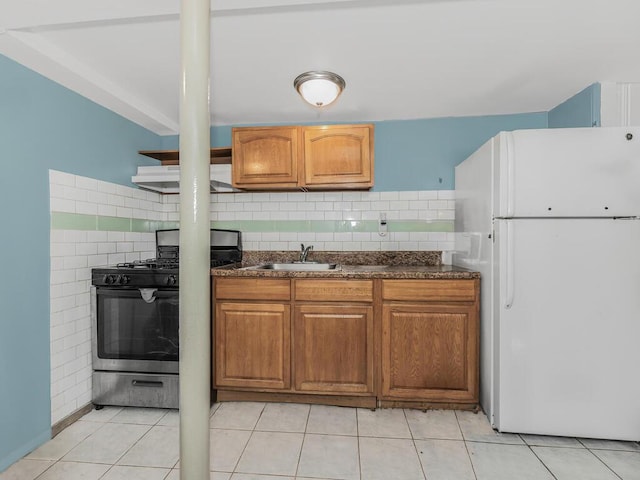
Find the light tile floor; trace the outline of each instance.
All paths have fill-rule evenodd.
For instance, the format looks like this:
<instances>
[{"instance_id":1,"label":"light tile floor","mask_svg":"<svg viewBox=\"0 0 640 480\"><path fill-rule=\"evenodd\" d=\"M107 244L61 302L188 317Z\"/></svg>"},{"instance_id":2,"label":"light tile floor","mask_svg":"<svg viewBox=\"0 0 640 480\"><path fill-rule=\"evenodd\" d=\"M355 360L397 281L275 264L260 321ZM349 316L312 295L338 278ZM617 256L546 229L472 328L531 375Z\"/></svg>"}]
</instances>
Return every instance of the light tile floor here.
<instances>
[{"instance_id":1,"label":"light tile floor","mask_svg":"<svg viewBox=\"0 0 640 480\"><path fill-rule=\"evenodd\" d=\"M640 443L626 442L496 433L491 429L485 415L466 412L389 409L375 410L290 404L234 403L215 404L211 410L210 426L211 452L211 480L544 480L640 480ZM89 413L48 442L0 474L0 480L179 480L179 451L178 412L174 410L106 407Z\"/></svg>"}]
</instances>

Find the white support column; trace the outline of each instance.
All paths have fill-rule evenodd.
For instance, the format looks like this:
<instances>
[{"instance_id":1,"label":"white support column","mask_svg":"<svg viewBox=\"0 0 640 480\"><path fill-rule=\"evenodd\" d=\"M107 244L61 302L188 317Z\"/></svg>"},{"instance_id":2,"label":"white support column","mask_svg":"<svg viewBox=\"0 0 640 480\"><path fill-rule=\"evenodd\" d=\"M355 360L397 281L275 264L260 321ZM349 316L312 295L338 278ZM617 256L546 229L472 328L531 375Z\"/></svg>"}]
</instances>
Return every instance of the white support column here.
<instances>
[{"instance_id":1,"label":"white support column","mask_svg":"<svg viewBox=\"0 0 640 480\"><path fill-rule=\"evenodd\" d=\"M210 380L210 266L209 161L210 139L209 90L210 40L210 0L181 0L181 59L180 124L180 252L179 290L180 312L180 480L208 480L210 476L209 469L209 444Z\"/></svg>"}]
</instances>

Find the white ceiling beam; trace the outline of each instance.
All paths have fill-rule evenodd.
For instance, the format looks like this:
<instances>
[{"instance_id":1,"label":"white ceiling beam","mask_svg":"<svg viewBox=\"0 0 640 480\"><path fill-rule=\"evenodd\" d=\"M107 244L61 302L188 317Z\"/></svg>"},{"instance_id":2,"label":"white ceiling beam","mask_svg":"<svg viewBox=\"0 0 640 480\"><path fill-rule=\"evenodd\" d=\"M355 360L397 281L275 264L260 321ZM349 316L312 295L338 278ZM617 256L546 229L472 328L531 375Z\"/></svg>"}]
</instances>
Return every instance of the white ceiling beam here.
<instances>
[{"instance_id":1,"label":"white ceiling beam","mask_svg":"<svg viewBox=\"0 0 640 480\"><path fill-rule=\"evenodd\" d=\"M112 0L108 1L60 0L55 3L55 8L51 8L50 0L23 0L0 4L0 16L5 30L42 31L58 28L67 28L101 24L106 25L125 22L144 22L165 19L169 17L179 18L179 4L173 0ZM290 11L306 11L322 9L349 8L361 8L381 6L394 6L414 4L466 2L479 0L211 0L211 11L213 16L222 15L235 15Z\"/></svg>"},{"instance_id":2,"label":"white ceiling beam","mask_svg":"<svg viewBox=\"0 0 640 480\"><path fill-rule=\"evenodd\" d=\"M178 123L165 114L150 106L71 56L54 46L38 35L25 32L6 31L0 38L0 53L108 109L113 111L134 122L145 126L159 135L176 134L179 129Z\"/></svg>"}]
</instances>

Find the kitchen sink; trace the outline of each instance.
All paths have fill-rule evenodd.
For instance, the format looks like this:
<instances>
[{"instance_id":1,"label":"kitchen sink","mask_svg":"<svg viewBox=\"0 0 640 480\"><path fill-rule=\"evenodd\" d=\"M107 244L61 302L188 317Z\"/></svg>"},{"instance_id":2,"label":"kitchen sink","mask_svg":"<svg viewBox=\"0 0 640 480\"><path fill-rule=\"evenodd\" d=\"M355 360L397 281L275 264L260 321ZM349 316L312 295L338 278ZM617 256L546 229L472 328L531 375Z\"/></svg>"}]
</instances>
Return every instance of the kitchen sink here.
<instances>
[{"instance_id":1,"label":"kitchen sink","mask_svg":"<svg viewBox=\"0 0 640 480\"><path fill-rule=\"evenodd\" d=\"M253 267L248 267L248 269L267 270L301 271L310 271L339 270L339 265L332 263L300 262L292 262L290 263L271 263L260 265Z\"/></svg>"}]
</instances>

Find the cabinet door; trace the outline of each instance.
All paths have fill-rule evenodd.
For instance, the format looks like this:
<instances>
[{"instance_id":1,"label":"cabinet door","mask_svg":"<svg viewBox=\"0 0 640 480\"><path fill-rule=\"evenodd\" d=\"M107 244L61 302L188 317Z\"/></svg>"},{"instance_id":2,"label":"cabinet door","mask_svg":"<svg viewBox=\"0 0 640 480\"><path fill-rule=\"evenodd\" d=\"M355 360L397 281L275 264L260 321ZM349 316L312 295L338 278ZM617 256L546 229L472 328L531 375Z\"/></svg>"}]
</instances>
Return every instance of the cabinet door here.
<instances>
[{"instance_id":1,"label":"cabinet door","mask_svg":"<svg viewBox=\"0 0 640 480\"><path fill-rule=\"evenodd\" d=\"M297 127L257 127L255 128L234 128L232 132L233 142L232 156L233 185L240 188L249 189L288 188L296 187L298 182L299 144Z\"/></svg>"},{"instance_id":2,"label":"cabinet door","mask_svg":"<svg viewBox=\"0 0 640 480\"><path fill-rule=\"evenodd\" d=\"M329 394L353 394L373 392L373 307L360 305L324 305L300 304L295 307L294 326L294 382L296 391L311 391Z\"/></svg>"},{"instance_id":3,"label":"cabinet door","mask_svg":"<svg viewBox=\"0 0 640 480\"><path fill-rule=\"evenodd\" d=\"M304 180L305 186L327 189L332 188L360 188L364 189L373 187L373 125L337 125L331 126L303 127L304 145Z\"/></svg>"},{"instance_id":4,"label":"cabinet door","mask_svg":"<svg viewBox=\"0 0 640 480\"><path fill-rule=\"evenodd\" d=\"M271 303L242 303L218 302L215 308L215 387L246 387L264 389L290 389L290 305Z\"/></svg>"},{"instance_id":5,"label":"cabinet door","mask_svg":"<svg viewBox=\"0 0 640 480\"><path fill-rule=\"evenodd\" d=\"M382 393L384 397L412 400L421 400L443 402L477 402L478 388L477 353L477 314L475 305L401 304L384 304L382 322Z\"/></svg>"}]
</instances>

